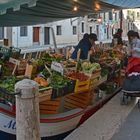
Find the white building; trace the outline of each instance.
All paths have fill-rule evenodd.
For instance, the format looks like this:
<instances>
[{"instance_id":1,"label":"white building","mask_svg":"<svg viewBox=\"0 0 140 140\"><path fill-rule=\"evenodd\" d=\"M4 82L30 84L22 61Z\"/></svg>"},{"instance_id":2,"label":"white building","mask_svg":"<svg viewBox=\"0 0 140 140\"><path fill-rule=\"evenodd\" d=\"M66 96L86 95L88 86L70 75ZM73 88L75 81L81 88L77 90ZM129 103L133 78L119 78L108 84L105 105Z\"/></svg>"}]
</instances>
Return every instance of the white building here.
<instances>
[{"instance_id":1,"label":"white building","mask_svg":"<svg viewBox=\"0 0 140 140\"><path fill-rule=\"evenodd\" d=\"M96 33L99 41L111 40L113 35L120 26L120 25L122 21L123 36L126 37L128 30L132 30L133 29L136 31L140 31L140 10L138 9L126 9L128 10L123 10L123 18L121 22L120 16L120 12L118 11L112 11L104 13L96 14L92 14L84 17L80 17L69 19L54 22L41 25L30 26L16 27L9 27L5 28L1 27L0 30L0 39L3 40L3 38L9 39L8 40L9 44L7 45L17 47L22 49L29 48L36 49L41 48L45 48L50 46L54 46L55 42L57 45L57 47L63 47L71 45L76 45L78 42L82 37L84 33ZM100 21L98 20L101 19Z\"/></svg>"}]
</instances>

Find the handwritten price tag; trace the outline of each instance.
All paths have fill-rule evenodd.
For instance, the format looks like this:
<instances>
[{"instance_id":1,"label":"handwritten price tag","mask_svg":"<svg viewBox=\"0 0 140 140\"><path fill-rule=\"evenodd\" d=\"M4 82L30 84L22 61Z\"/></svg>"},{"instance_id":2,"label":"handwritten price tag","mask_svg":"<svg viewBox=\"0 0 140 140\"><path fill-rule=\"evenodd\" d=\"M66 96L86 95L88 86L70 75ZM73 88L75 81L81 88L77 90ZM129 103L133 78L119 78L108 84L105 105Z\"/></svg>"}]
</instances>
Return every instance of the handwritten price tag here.
<instances>
[{"instance_id":1,"label":"handwritten price tag","mask_svg":"<svg viewBox=\"0 0 140 140\"><path fill-rule=\"evenodd\" d=\"M64 70L63 65L57 62L52 62L51 67L51 69L60 73L61 73L62 76L64 74Z\"/></svg>"}]
</instances>

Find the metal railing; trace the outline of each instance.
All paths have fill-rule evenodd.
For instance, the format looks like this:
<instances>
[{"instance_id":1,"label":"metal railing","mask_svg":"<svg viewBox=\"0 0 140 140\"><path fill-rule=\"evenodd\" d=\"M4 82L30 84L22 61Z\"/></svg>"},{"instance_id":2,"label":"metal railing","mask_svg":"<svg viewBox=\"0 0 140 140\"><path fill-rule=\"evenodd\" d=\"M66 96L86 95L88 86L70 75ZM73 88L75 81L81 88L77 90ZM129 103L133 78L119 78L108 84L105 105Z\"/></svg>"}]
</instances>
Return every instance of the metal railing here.
<instances>
[{"instance_id":1,"label":"metal railing","mask_svg":"<svg viewBox=\"0 0 140 140\"><path fill-rule=\"evenodd\" d=\"M19 92L12 93L7 90L4 88L0 87L0 102L3 103L7 103L5 104L9 103L7 104L11 103L9 104L15 104L15 95L21 95L21 93Z\"/></svg>"}]
</instances>

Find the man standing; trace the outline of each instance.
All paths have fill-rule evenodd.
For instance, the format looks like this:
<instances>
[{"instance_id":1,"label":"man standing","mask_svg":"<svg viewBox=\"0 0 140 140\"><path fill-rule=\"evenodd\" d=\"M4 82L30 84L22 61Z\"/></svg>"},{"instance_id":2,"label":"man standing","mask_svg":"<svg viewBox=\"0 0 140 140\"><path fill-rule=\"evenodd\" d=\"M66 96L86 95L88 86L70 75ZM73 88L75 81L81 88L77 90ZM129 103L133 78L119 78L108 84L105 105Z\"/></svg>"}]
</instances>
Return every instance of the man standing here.
<instances>
[{"instance_id":1,"label":"man standing","mask_svg":"<svg viewBox=\"0 0 140 140\"><path fill-rule=\"evenodd\" d=\"M72 59L76 59L77 58L77 54L80 49L81 54L80 52L80 59L85 60L83 59L87 59L88 55L88 53L92 48L95 44L95 41L97 41L97 37L96 34L92 33L91 34L87 35L89 34L85 34L78 44L75 48L74 52L73 52L71 57Z\"/></svg>"}]
</instances>

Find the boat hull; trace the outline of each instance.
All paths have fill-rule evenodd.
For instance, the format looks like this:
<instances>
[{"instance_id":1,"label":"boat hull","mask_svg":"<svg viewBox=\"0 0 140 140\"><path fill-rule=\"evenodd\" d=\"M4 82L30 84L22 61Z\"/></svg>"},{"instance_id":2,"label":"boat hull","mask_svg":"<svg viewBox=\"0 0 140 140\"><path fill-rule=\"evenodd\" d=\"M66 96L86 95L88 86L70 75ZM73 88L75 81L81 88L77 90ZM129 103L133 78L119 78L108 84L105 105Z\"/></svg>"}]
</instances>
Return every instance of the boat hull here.
<instances>
[{"instance_id":1,"label":"boat hull","mask_svg":"<svg viewBox=\"0 0 140 140\"><path fill-rule=\"evenodd\" d=\"M104 99L100 101L96 104L89 107L85 109L81 109L79 108L68 111L63 113L52 115L45 115L40 117L40 132L41 140L61 140L67 135L74 129L80 125L85 121L99 109L108 101L114 96L122 89L120 87L116 92ZM15 115L11 112L5 109L0 107L0 139L7 140L16 140L16 124Z\"/></svg>"},{"instance_id":2,"label":"boat hull","mask_svg":"<svg viewBox=\"0 0 140 140\"><path fill-rule=\"evenodd\" d=\"M84 112L84 110L82 109L75 109L67 112L54 115L48 115L41 116L40 123L40 137L45 140L45 138L49 138L47 140L51 138L52 139L51 137L57 137L61 134L63 134L72 130L76 128ZM0 109L0 138L4 139L5 140L16 140L16 123L15 116L5 111L4 113L4 109Z\"/></svg>"}]
</instances>

